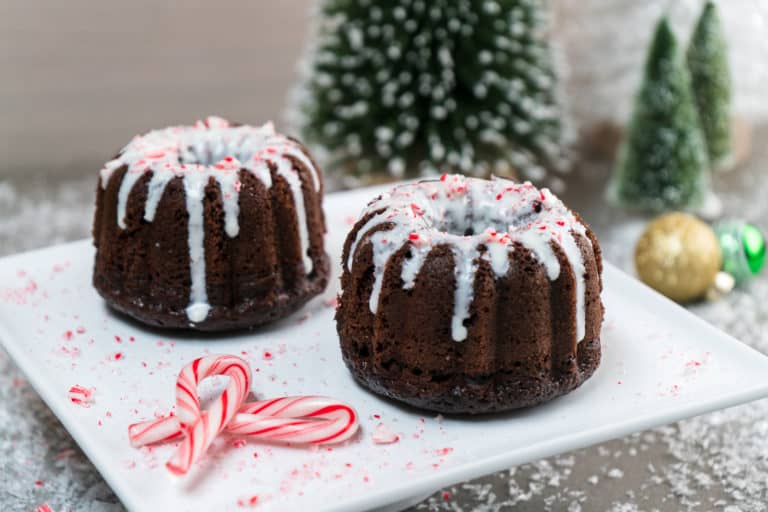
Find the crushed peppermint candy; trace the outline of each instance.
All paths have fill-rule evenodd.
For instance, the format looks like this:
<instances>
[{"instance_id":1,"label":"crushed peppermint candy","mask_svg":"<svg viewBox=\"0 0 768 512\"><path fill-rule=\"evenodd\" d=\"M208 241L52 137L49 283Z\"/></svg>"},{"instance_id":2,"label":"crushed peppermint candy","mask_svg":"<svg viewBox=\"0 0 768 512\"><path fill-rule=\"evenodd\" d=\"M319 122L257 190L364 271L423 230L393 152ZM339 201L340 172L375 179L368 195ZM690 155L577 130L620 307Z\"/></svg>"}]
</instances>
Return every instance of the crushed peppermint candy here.
<instances>
[{"instance_id":1,"label":"crushed peppermint candy","mask_svg":"<svg viewBox=\"0 0 768 512\"><path fill-rule=\"evenodd\" d=\"M95 388L90 388L80 385L73 385L68 392L70 401L79 406L88 408L94 403L94 394Z\"/></svg>"},{"instance_id":2,"label":"crushed peppermint candy","mask_svg":"<svg viewBox=\"0 0 768 512\"><path fill-rule=\"evenodd\" d=\"M375 444L392 444L398 442L401 437L398 435L387 426L383 423L379 423L375 428L371 436L372 440Z\"/></svg>"}]
</instances>

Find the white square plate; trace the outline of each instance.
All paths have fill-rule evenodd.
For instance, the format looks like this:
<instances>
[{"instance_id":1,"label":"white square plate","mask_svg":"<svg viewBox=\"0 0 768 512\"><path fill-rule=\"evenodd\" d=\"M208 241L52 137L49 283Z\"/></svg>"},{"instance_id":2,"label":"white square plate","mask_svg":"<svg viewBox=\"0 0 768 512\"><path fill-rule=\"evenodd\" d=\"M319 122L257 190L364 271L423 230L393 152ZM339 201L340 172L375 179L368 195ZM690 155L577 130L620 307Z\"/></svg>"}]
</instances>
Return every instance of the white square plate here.
<instances>
[{"instance_id":1,"label":"white square plate","mask_svg":"<svg viewBox=\"0 0 768 512\"><path fill-rule=\"evenodd\" d=\"M577 391L548 404L515 413L477 418L445 418L400 407L365 391L354 383L341 360L333 318L338 268L326 293L293 316L256 333L211 337L172 334L144 329L110 313L90 285L93 253L89 240L0 259L0 340L37 390L130 510L240 510L256 503L259 510L334 510L357 511L381 507L500 469L768 395L768 359L687 312L608 264L604 271L606 319L602 334L603 362L594 376ZM304 394L326 394L353 404L360 414L362 430L357 440L343 446L314 449L284 447L219 439L196 469L182 481L170 478L163 465L174 446L132 449L127 438L127 424L168 411L173 402L176 374L184 364L206 352L242 354L254 368L253 390L259 398ZM325 204L329 228L327 248L335 264L340 260L340 248L351 223L377 190L370 189L330 195ZM87 408L71 403L67 390L75 384L95 388L93 405ZM374 445L370 435L380 422L399 434L401 440L391 445Z\"/></svg>"}]
</instances>

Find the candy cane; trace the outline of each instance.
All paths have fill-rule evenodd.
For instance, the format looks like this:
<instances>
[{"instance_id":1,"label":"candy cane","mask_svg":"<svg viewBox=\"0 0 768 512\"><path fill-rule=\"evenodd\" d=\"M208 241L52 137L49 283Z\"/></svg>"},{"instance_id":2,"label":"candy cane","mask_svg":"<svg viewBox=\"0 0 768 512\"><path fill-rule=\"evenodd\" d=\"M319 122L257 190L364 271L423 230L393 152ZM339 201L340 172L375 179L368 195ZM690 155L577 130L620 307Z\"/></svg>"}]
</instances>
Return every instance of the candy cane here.
<instances>
[{"instance_id":1,"label":"candy cane","mask_svg":"<svg viewBox=\"0 0 768 512\"><path fill-rule=\"evenodd\" d=\"M298 396L281 398L245 404L226 429L229 433L271 441L285 441L298 444L326 444L343 442L355 434L358 427L358 419L355 410L347 405L326 397L318 396Z\"/></svg>"},{"instance_id":2,"label":"candy cane","mask_svg":"<svg viewBox=\"0 0 768 512\"><path fill-rule=\"evenodd\" d=\"M247 363L239 357L226 355L214 355L197 359L183 368L179 375L176 386L176 417L185 436L179 448L166 465L170 471L176 474L184 474L206 451L214 439L233 418L244 401L250 389L251 371ZM231 377L227 387L205 412L201 411L196 389L200 381L212 375L226 375Z\"/></svg>"},{"instance_id":3,"label":"candy cane","mask_svg":"<svg viewBox=\"0 0 768 512\"><path fill-rule=\"evenodd\" d=\"M358 417L353 408L329 398L317 396L288 397L249 403L244 403L250 385L251 373L248 364L236 356L208 356L194 361L182 370L177 381L177 414L135 424L129 426L129 439L134 447L183 438L179 449L167 464L168 469L176 474L184 474L205 452L215 437L224 430L231 434L251 437L272 442L289 442L299 444L324 444L341 442L353 436L358 428ZM201 412L199 400L195 391L199 382L209 376L218 374L231 376L226 390L213 403L209 410Z\"/></svg>"}]
</instances>

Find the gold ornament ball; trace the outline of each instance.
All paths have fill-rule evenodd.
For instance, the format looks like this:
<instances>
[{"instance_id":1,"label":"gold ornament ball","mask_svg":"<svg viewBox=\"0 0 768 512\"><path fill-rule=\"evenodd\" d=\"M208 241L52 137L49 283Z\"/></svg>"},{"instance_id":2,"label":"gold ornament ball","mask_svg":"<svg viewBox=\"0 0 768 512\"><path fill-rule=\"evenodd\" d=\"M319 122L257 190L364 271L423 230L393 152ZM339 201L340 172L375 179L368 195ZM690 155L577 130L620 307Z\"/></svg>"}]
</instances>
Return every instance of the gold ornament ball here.
<instances>
[{"instance_id":1,"label":"gold ornament ball","mask_svg":"<svg viewBox=\"0 0 768 512\"><path fill-rule=\"evenodd\" d=\"M693 216L682 213L669 213L661 216L649 224L637 244L635 252L635 264L640 279L646 284L668 297L679 302L688 302L702 297L713 282L717 273L721 267L721 251L716 235L710 226Z\"/></svg>"}]
</instances>

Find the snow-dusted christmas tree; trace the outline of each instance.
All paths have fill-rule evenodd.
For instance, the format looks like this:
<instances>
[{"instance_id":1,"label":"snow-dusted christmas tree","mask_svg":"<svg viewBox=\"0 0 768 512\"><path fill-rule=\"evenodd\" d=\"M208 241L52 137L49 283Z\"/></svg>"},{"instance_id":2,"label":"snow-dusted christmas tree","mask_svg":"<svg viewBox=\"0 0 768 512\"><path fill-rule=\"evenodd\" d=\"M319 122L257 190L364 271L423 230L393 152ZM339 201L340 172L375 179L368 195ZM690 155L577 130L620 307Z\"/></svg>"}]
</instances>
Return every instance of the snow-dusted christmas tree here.
<instances>
[{"instance_id":1,"label":"snow-dusted christmas tree","mask_svg":"<svg viewBox=\"0 0 768 512\"><path fill-rule=\"evenodd\" d=\"M557 85L548 39L545 0L325 0L320 3L319 24L306 67L298 101L298 123L306 141L318 151L328 170L358 181L419 176L451 171L477 175L516 175L541 181L550 170L564 167L563 114L558 102Z\"/></svg>"},{"instance_id":2,"label":"snow-dusted christmas tree","mask_svg":"<svg viewBox=\"0 0 768 512\"><path fill-rule=\"evenodd\" d=\"M688 73L676 40L666 17L662 17L657 26L647 57L642 84L636 97L634 109L619 155L617 166L609 191L613 200L628 208L660 211L701 207L708 193L708 164L705 140L701 129Z\"/></svg>"},{"instance_id":3,"label":"snow-dusted christmas tree","mask_svg":"<svg viewBox=\"0 0 768 512\"><path fill-rule=\"evenodd\" d=\"M693 32L687 53L687 62L702 129L706 140L710 163L714 169L720 169L728 166L731 155L731 87L730 74L727 57L727 49L718 13L714 3L710 1L705 6Z\"/></svg>"},{"instance_id":4,"label":"snow-dusted christmas tree","mask_svg":"<svg viewBox=\"0 0 768 512\"><path fill-rule=\"evenodd\" d=\"M633 97L641 79L643 63L655 23L661 15L667 14L674 30L684 42L689 39L706 0L551 0L554 10L553 34L565 65L561 72L561 80L568 102L568 108L576 130L583 135L587 135L601 125L623 126L630 117ZM768 120L768 104L765 100L765 84L768 79L768 2L761 0L721 0L716 2L721 17L724 35L728 43L728 56L733 84L733 111L737 116L756 121Z\"/></svg>"}]
</instances>

